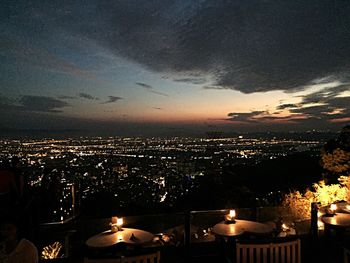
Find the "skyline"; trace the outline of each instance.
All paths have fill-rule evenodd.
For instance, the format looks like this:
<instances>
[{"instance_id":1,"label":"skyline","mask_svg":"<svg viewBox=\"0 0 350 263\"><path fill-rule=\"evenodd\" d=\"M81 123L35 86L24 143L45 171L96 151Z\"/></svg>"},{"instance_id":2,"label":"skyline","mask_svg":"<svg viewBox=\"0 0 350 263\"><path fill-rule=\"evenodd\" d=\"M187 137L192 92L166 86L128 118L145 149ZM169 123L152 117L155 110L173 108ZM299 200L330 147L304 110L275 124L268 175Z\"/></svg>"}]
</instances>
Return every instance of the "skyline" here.
<instances>
[{"instance_id":1,"label":"skyline","mask_svg":"<svg viewBox=\"0 0 350 263\"><path fill-rule=\"evenodd\" d=\"M338 130L350 122L350 76L349 72L350 42L350 18L346 15L350 9L350 4L344 1L323 2L313 1L274 2L270 1L173 1L98 1L91 0L83 2L53 1L5 1L0 15L1 41L0 55L4 61L0 66L0 116L2 120L0 127L12 129L47 129L51 130L79 129L97 133L101 131L120 134L170 134L193 133L210 130L235 131L281 131L323 129Z\"/></svg>"}]
</instances>

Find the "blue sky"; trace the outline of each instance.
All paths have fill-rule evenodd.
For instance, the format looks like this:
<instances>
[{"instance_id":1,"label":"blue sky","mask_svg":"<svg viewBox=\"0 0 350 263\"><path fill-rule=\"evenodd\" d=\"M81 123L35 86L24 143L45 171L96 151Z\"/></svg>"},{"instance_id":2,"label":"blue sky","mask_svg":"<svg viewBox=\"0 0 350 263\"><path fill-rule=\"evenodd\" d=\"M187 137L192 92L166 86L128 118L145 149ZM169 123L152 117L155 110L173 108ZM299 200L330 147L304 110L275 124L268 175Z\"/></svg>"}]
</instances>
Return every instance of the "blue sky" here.
<instances>
[{"instance_id":1,"label":"blue sky","mask_svg":"<svg viewBox=\"0 0 350 263\"><path fill-rule=\"evenodd\" d=\"M0 66L0 102L2 126L6 128L108 130L113 132L126 134L145 131L176 133L183 130L204 132L211 129L230 131L244 130L275 131L322 129L338 129L350 122L350 83L349 66L350 46L350 4L345 1L322 2L318 1L202 1L103 1L90 0L86 1L5 1L0 16L0 54L2 62Z\"/></svg>"}]
</instances>

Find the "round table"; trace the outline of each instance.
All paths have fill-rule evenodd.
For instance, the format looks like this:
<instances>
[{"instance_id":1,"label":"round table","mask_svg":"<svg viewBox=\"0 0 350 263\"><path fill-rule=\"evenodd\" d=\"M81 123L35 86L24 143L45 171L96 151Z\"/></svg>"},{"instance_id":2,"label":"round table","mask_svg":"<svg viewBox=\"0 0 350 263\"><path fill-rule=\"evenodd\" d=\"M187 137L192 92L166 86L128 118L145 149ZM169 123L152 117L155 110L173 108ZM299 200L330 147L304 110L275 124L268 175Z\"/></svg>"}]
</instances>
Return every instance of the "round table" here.
<instances>
[{"instance_id":1,"label":"round table","mask_svg":"<svg viewBox=\"0 0 350 263\"><path fill-rule=\"evenodd\" d=\"M86 242L86 246L94 248L101 248L110 247L119 243L126 243L130 245L141 245L149 242L153 240L154 235L149 232L137 229L129 228L124 228L120 231L116 232L111 232L111 230L106 231L98 234L90 238Z\"/></svg>"},{"instance_id":2,"label":"round table","mask_svg":"<svg viewBox=\"0 0 350 263\"><path fill-rule=\"evenodd\" d=\"M240 220L236 219L234 223L228 224L223 221L215 225L212 230L213 233L224 237L233 237L241 235L245 233L262 234L264 234L271 233L273 230L272 226L271 226L257 222L245 220Z\"/></svg>"},{"instance_id":3,"label":"round table","mask_svg":"<svg viewBox=\"0 0 350 263\"><path fill-rule=\"evenodd\" d=\"M350 227L350 214L341 213L337 213L333 216L323 216L321 219L324 224L327 225L334 227L338 227L345 228Z\"/></svg>"}]
</instances>

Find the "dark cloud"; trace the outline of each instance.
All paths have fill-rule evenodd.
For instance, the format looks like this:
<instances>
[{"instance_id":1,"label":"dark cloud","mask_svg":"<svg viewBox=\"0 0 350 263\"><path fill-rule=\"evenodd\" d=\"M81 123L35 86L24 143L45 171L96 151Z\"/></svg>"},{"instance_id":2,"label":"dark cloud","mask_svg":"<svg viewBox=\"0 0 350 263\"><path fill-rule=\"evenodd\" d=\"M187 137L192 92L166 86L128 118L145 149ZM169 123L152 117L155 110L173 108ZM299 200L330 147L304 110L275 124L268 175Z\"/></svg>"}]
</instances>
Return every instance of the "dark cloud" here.
<instances>
[{"instance_id":1,"label":"dark cloud","mask_svg":"<svg viewBox=\"0 0 350 263\"><path fill-rule=\"evenodd\" d=\"M330 88L324 88L319 91L315 92L302 96L302 100L300 104L300 108L291 110L292 112L307 111L306 109L321 109L316 107L322 107L323 112L324 111L328 112L332 110L341 108L345 109L349 108L350 102L350 96L341 96L344 91L350 91L350 85L341 85L336 87ZM322 105L313 106L311 104L320 104ZM311 107L309 106L307 105L311 105Z\"/></svg>"},{"instance_id":2,"label":"dark cloud","mask_svg":"<svg viewBox=\"0 0 350 263\"><path fill-rule=\"evenodd\" d=\"M229 119L227 120L238 122L254 122L258 121L254 118L259 116L262 114L267 112L263 111L251 111L253 112L243 113L239 113L235 112L229 113L228 114Z\"/></svg>"},{"instance_id":3,"label":"dark cloud","mask_svg":"<svg viewBox=\"0 0 350 263\"><path fill-rule=\"evenodd\" d=\"M299 107L298 106L297 104L281 104L277 106L276 109L278 110L287 109Z\"/></svg>"},{"instance_id":4,"label":"dark cloud","mask_svg":"<svg viewBox=\"0 0 350 263\"><path fill-rule=\"evenodd\" d=\"M307 116L317 116L327 114L325 113L329 112L329 106L327 105L322 105L318 106L302 107L294 109L290 109L290 112L293 113L301 113Z\"/></svg>"},{"instance_id":5,"label":"dark cloud","mask_svg":"<svg viewBox=\"0 0 350 263\"><path fill-rule=\"evenodd\" d=\"M76 99L76 97L72 96L64 95L58 96L59 99L64 99L62 100L66 99L70 99L68 100L72 99Z\"/></svg>"},{"instance_id":6,"label":"dark cloud","mask_svg":"<svg viewBox=\"0 0 350 263\"><path fill-rule=\"evenodd\" d=\"M154 89L151 85L145 84L147 83L136 82L136 86L137 85L145 89L149 92L159 95L163 96L167 96L165 97L169 96L168 94L154 90Z\"/></svg>"},{"instance_id":7,"label":"dark cloud","mask_svg":"<svg viewBox=\"0 0 350 263\"><path fill-rule=\"evenodd\" d=\"M82 98L89 100L99 100L99 98L97 98L89 94L81 92L81 93L78 94L79 97Z\"/></svg>"},{"instance_id":8,"label":"dark cloud","mask_svg":"<svg viewBox=\"0 0 350 263\"><path fill-rule=\"evenodd\" d=\"M266 116L260 116L259 119L260 121L269 120L274 120L279 121L283 120L290 121L296 121L300 119L298 118L302 116L301 115L287 116L280 116L272 115L268 115Z\"/></svg>"},{"instance_id":9,"label":"dark cloud","mask_svg":"<svg viewBox=\"0 0 350 263\"><path fill-rule=\"evenodd\" d=\"M185 78L178 78L173 80L177 82L181 82L195 84L199 85L207 83L207 80L204 78L200 78L189 77Z\"/></svg>"},{"instance_id":10,"label":"dark cloud","mask_svg":"<svg viewBox=\"0 0 350 263\"><path fill-rule=\"evenodd\" d=\"M280 115L281 112L277 111L271 115L268 111L254 111L246 113L229 113L228 116L230 121L248 124L265 124L272 121L294 123L306 127L327 127L331 123L342 123L350 121L350 96L341 96L341 93L348 90L348 86L344 85L340 88L336 87L330 88L325 88L315 92L302 96L302 102L297 104L287 103L281 104L276 107L277 110L286 110L290 114L286 116Z\"/></svg>"},{"instance_id":11,"label":"dark cloud","mask_svg":"<svg viewBox=\"0 0 350 263\"><path fill-rule=\"evenodd\" d=\"M301 103L284 103L280 102L281 104L276 106L276 113L271 114L267 111L254 111L246 113L228 113L229 120L247 124L266 124L266 122L285 122L297 124L306 127L327 127L331 123L339 122L340 123L345 122L350 120L350 96L346 96L344 92L350 90L348 85L344 84L334 85L334 82L332 87L325 87L317 91L301 96ZM279 110L286 110L288 115L281 115L282 111ZM320 80L322 83L327 84L325 80ZM320 82L314 84L320 84Z\"/></svg>"},{"instance_id":12,"label":"dark cloud","mask_svg":"<svg viewBox=\"0 0 350 263\"><path fill-rule=\"evenodd\" d=\"M275 108L278 110L288 110L290 114L294 115L297 114L306 118L300 119L299 121L310 125L314 125L315 119L325 123L340 118L350 118L350 96L345 96L341 94L344 92L350 90L350 86L347 84L340 84L332 87L326 87L322 89L312 93L301 96L301 102L296 104L288 103L282 103ZM319 83L327 84L326 80L321 79Z\"/></svg>"},{"instance_id":13,"label":"dark cloud","mask_svg":"<svg viewBox=\"0 0 350 263\"><path fill-rule=\"evenodd\" d=\"M302 100L301 104L323 103L327 102L329 99L334 98L340 95L341 95L342 92L346 91L350 91L350 85L348 84L342 84L335 87L327 87L319 91L315 92L302 96Z\"/></svg>"},{"instance_id":14,"label":"dark cloud","mask_svg":"<svg viewBox=\"0 0 350 263\"><path fill-rule=\"evenodd\" d=\"M137 85L146 89L153 89L153 87L152 86L145 83L137 82L136 81L136 85Z\"/></svg>"},{"instance_id":15,"label":"dark cloud","mask_svg":"<svg viewBox=\"0 0 350 263\"><path fill-rule=\"evenodd\" d=\"M154 90L150 90L149 92L162 96L166 97L170 96L168 94Z\"/></svg>"},{"instance_id":16,"label":"dark cloud","mask_svg":"<svg viewBox=\"0 0 350 263\"><path fill-rule=\"evenodd\" d=\"M159 107L153 107L153 109L160 110L164 109L163 108Z\"/></svg>"},{"instance_id":17,"label":"dark cloud","mask_svg":"<svg viewBox=\"0 0 350 263\"><path fill-rule=\"evenodd\" d=\"M342 108L350 110L350 96L348 97L339 97L331 98L328 100L327 101L328 105L329 105L333 108Z\"/></svg>"},{"instance_id":18,"label":"dark cloud","mask_svg":"<svg viewBox=\"0 0 350 263\"><path fill-rule=\"evenodd\" d=\"M57 110L67 106L69 106L67 102L50 97L40 96L22 96L19 100L20 106L22 110L29 111L46 112L55 113L62 112L61 110Z\"/></svg>"},{"instance_id":19,"label":"dark cloud","mask_svg":"<svg viewBox=\"0 0 350 263\"><path fill-rule=\"evenodd\" d=\"M7 34L2 34L1 36L2 40L0 44L1 53L8 58L13 58L12 63L16 63L16 66L21 69L27 66L31 67L33 69L38 69L41 71L46 71L63 74L68 74L77 77L98 82L101 82L96 79L96 76L87 70L82 68L68 60L49 52L47 49L40 47L36 44L31 43L28 39L24 40L26 41L20 40L20 33L14 36L10 36ZM16 16L24 19L23 14ZM26 28L25 24L21 24L21 27ZM24 20L19 23L26 23ZM33 20L30 22L34 22ZM1 13L0 18L1 20Z\"/></svg>"},{"instance_id":20,"label":"dark cloud","mask_svg":"<svg viewBox=\"0 0 350 263\"><path fill-rule=\"evenodd\" d=\"M346 118L346 117L350 117L350 107L349 109L350 101L350 97L335 97L337 98L332 98L324 101L324 104L306 107L301 107L293 109L289 109L291 113L300 113L310 117L317 118L317 119L324 118L330 119L340 117L340 116ZM340 112L337 114L333 114L331 113L335 111Z\"/></svg>"},{"instance_id":21,"label":"dark cloud","mask_svg":"<svg viewBox=\"0 0 350 263\"><path fill-rule=\"evenodd\" d=\"M253 111L246 113L229 113L228 116L229 117L227 120L234 123L248 127L253 127L256 129L260 129L263 127L267 128L268 127L272 128L272 125L277 125L275 126L282 125L301 124L306 118L301 114L295 114L287 116L282 116L274 114L271 114L267 111Z\"/></svg>"},{"instance_id":22,"label":"dark cloud","mask_svg":"<svg viewBox=\"0 0 350 263\"><path fill-rule=\"evenodd\" d=\"M203 86L203 89L212 90L226 90L227 88L228 87L216 86L210 85L212 86Z\"/></svg>"},{"instance_id":23,"label":"dark cloud","mask_svg":"<svg viewBox=\"0 0 350 263\"><path fill-rule=\"evenodd\" d=\"M11 99L0 94L0 105L5 106L5 105L9 105L13 104L13 100L11 100ZM3 107L1 108L6 108L4 107Z\"/></svg>"},{"instance_id":24,"label":"dark cloud","mask_svg":"<svg viewBox=\"0 0 350 263\"><path fill-rule=\"evenodd\" d=\"M40 96L35 96L25 95L16 100L15 99L11 99L4 97L0 97L0 109L5 110L9 112L18 111L35 112L54 113L58 113L63 111L61 109L70 105L66 102L52 97Z\"/></svg>"},{"instance_id":25,"label":"dark cloud","mask_svg":"<svg viewBox=\"0 0 350 263\"><path fill-rule=\"evenodd\" d=\"M216 0L188 1L184 0L143 1L133 0L99 1L89 0L84 3L84 9L79 3L55 1L45 3L33 1L27 6L14 3L5 5L5 18L21 25L33 25L48 30L49 25L54 26L76 35L88 38L118 55L140 64L151 70L170 76L175 73L175 81L183 80L199 84L197 78L177 77L194 75L209 77L214 80L206 87L219 87L238 90L245 93L274 90L292 91L296 88L310 83L317 78L319 83L330 81L327 75L338 80L350 80L350 52L350 1L327 1L311 0L307 1L235 0L230 1Z\"/></svg>"},{"instance_id":26,"label":"dark cloud","mask_svg":"<svg viewBox=\"0 0 350 263\"><path fill-rule=\"evenodd\" d=\"M120 1L109 2L100 1L96 10L98 14L109 13L106 19L99 22L106 27L101 32L90 29L95 33L86 32L92 37L97 39L112 50L155 71L167 73L172 72L186 74L192 72L200 72L203 76L210 74L215 79L214 86L237 90L247 93L274 90L292 90L315 79L329 75L339 79L349 79L350 35L349 29L350 21L350 3L346 1L321 1L317 0L303 1L218 1L210 0L198 2L165 0L161 1ZM91 25L96 28L96 24Z\"/></svg>"},{"instance_id":27,"label":"dark cloud","mask_svg":"<svg viewBox=\"0 0 350 263\"><path fill-rule=\"evenodd\" d=\"M116 102L122 99L123 99L123 98L116 96L108 96L109 99L107 101L103 102L103 104L107 104Z\"/></svg>"}]
</instances>

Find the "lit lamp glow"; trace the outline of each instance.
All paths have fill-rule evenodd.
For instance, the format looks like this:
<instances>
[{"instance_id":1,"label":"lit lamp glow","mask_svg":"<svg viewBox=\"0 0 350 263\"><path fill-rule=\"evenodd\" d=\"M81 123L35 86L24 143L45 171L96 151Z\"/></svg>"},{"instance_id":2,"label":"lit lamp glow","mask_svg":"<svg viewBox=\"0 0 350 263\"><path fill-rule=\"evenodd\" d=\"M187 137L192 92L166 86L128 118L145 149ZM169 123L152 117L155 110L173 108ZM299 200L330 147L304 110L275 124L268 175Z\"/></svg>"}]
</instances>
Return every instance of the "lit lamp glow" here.
<instances>
[{"instance_id":1,"label":"lit lamp glow","mask_svg":"<svg viewBox=\"0 0 350 263\"><path fill-rule=\"evenodd\" d=\"M228 223L235 223L236 211L233 209L229 211L229 213L226 217L227 224Z\"/></svg>"},{"instance_id":2,"label":"lit lamp glow","mask_svg":"<svg viewBox=\"0 0 350 263\"><path fill-rule=\"evenodd\" d=\"M331 213L334 214L335 214L335 213L337 209L337 205L335 204L331 204L330 207Z\"/></svg>"},{"instance_id":3,"label":"lit lamp glow","mask_svg":"<svg viewBox=\"0 0 350 263\"><path fill-rule=\"evenodd\" d=\"M282 226L282 230L285 232L289 230L289 229L285 223L283 223Z\"/></svg>"},{"instance_id":4,"label":"lit lamp glow","mask_svg":"<svg viewBox=\"0 0 350 263\"><path fill-rule=\"evenodd\" d=\"M123 229L122 228L123 222L123 218L118 218L116 223L119 230Z\"/></svg>"},{"instance_id":5,"label":"lit lamp glow","mask_svg":"<svg viewBox=\"0 0 350 263\"><path fill-rule=\"evenodd\" d=\"M123 218L113 217L112 216L110 225L111 227L111 232L116 232L122 230L123 220Z\"/></svg>"}]
</instances>

